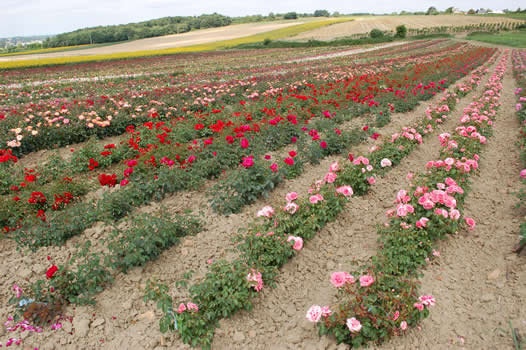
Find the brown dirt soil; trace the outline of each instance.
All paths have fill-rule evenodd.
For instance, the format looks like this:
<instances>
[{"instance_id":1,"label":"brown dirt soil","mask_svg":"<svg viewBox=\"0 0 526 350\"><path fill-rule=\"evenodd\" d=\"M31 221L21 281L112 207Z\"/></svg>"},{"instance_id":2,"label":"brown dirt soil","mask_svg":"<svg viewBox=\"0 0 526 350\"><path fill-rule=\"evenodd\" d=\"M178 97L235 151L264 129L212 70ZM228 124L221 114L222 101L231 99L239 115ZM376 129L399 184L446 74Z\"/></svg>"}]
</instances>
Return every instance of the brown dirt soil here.
<instances>
[{"instance_id":1,"label":"brown dirt soil","mask_svg":"<svg viewBox=\"0 0 526 350\"><path fill-rule=\"evenodd\" d=\"M510 252L517 239L521 216L512 208L517 201L514 193L520 188L518 147L514 143L519 134L519 126L514 113L514 82L509 70L503 83L502 104L495 127L495 133L482 155L480 176L474 178L472 190L466 202L466 212L477 220L477 229L470 233L462 232L439 244L440 258L426 268L422 282L422 290L435 296L438 302L419 330L410 330L407 336L395 339L375 349L494 349L513 348L508 321L525 337L526 321L525 257L518 257ZM310 305L331 303L336 294L329 282L330 272L350 268L354 260L360 264L376 253L376 225L385 221L385 210L392 208L396 192L408 185L405 176L409 171L420 172L425 162L438 156L438 133L454 130L462 111L481 91L480 87L460 102L448 120L429 138L397 167L380 179L367 196L353 198L338 219L319 232L292 261L284 266L275 289L265 288L256 300L253 312L240 312L231 319L221 321L212 349L346 349L327 337L319 337L313 325L306 321L305 314ZM172 212L202 208L208 227L196 236L184 238L180 244L163 253L158 260L117 276L114 285L99 295L95 306L71 307L66 310L73 322L63 321L63 328L57 331L26 335L24 344L37 346L41 349L190 349L173 333L162 335L158 329L159 312L154 304L142 302L146 280L155 276L170 286L176 301L185 295L174 288L174 282L190 269L195 271L194 278L206 273L207 260L229 257L230 237L254 217L257 210L269 203L278 203L289 190L304 193L313 181L322 178L332 161L344 158L333 157L316 166L309 166L301 177L279 186L269 198L248 206L239 214L225 217L213 214L207 204L203 191L181 193L166 199L162 204ZM91 239L100 248L100 240L108 231L101 225L97 225L61 247L42 248L37 253L17 252L15 242L0 240L1 271L5 277L0 283L0 295L3 305L7 304L13 283L35 280L43 276L48 266L47 254L61 262L73 250L75 242ZM422 104L412 112L392 116L392 122L379 132L387 136L423 117L427 106L437 101L438 97ZM375 142L371 141L352 150L353 154L364 154ZM0 326L0 342L12 336ZM159 207L159 203L140 209L147 212ZM0 319L7 318L7 310L0 310Z\"/></svg>"},{"instance_id":2,"label":"brown dirt soil","mask_svg":"<svg viewBox=\"0 0 526 350\"><path fill-rule=\"evenodd\" d=\"M385 31L395 31L396 27L400 25L404 25L409 29L418 29L427 27L448 26L460 26L483 23L524 22L518 20L502 17L483 17L460 15L440 15L438 16L412 15L410 16L381 16L359 17L353 21L336 24L300 34L290 39L293 40L306 40L310 39L319 40L330 40L336 38L367 33L376 28Z\"/></svg>"}]
</instances>

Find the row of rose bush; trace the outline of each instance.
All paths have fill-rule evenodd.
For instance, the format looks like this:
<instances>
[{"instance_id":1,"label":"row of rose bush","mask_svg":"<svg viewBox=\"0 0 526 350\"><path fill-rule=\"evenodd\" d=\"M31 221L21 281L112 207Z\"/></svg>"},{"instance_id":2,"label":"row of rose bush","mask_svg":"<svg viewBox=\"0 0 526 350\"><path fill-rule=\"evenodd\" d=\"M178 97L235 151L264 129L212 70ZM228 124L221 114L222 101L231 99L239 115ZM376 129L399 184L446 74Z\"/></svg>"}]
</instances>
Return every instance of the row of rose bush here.
<instances>
[{"instance_id":1,"label":"row of rose bush","mask_svg":"<svg viewBox=\"0 0 526 350\"><path fill-rule=\"evenodd\" d=\"M95 96L94 90L100 95L110 96L124 87L133 90L145 90L153 86L195 85L203 81L218 81L224 78L247 77L247 67L251 68L250 75L269 74L265 67L274 66L276 62L298 62L323 59L329 54L338 54L349 50L333 48L328 52L327 48L311 48L272 49L180 54L171 56L136 59L127 59L126 61L94 62L48 67L41 67L4 71L0 83L0 104L3 108L10 105L17 105L41 100L66 98L79 100L85 98L87 93ZM389 56L398 55L402 52L422 52L436 50L435 47L448 47L451 43L445 40L423 40L407 42L395 47L388 47L354 55L358 61L373 61ZM222 62L222 66L218 66L218 62ZM2 78L7 78L3 84Z\"/></svg>"},{"instance_id":2,"label":"row of rose bush","mask_svg":"<svg viewBox=\"0 0 526 350\"><path fill-rule=\"evenodd\" d=\"M268 97L274 100L275 96L264 96L291 88L297 89L300 84L296 84L299 70L305 69L314 74L308 79L317 85L320 81L312 78L318 75L331 76L333 81L337 72L344 72L348 80L351 75L358 79L366 66L369 73L391 70L387 65L357 65L351 69L338 67L345 62L334 65L335 58L332 65L316 66L311 62L283 65L281 75L271 74L242 79L233 79L222 82L193 85L157 88L139 91L126 89L112 96L103 95L99 97L68 101L63 99L46 101L42 104L31 103L25 106L15 106L2 115L0 119L0 132L14 152L20 155L41 149L62 146L83 141L93 135L100 137L122 134L128 124L138 125L152 118L163 120L177 119L179 129L188 124L188 132L195 133L192 129L193 125L199 123L200 119L216 112L216 120L205 123L205 127L214 123L218 119L229 120L233 114L228 108L223 112L224 106L235 106L240 101L264 100ZM445 55L442 50L415 58L416 63L425 64L443 59ZM408 60L394 59L390 64L403 65L414 64ZM329 95L326 101L319 101L329 105L342 98L334 98ZM360 102L369 101L372 97L367 93L358 98ZM251 117L258 120L257 103ZM279 71L280 66L268 67L269 72ZM461 47L457 47L449 53L462 53ZM285 102L294 102L295 96L290 96ZM389 82L381 84L390 86ZM269 90L268 85L274 87Z\"/></svg>"},{"instance_id":3,"label":"row of rose bush","mask_svg":"<svg viewBox=\"0 0 526 350\"><path fill-rule=\"evenodd\" d=\"M411 327L416 327L420 320L429 314L428 309L437 302L432 295L418 295L418 270L439 253L433 249L434 243L448 235L456 234L464 225L470 230L474 229L476 221L463 215L463 205L469 190L470 177L478 172L480 153L492 133L493 120L497 117L503 77L506 70L509 53L505 51L480 98L464 109L459 125L453 134L443 133L439 135L441 147L439 160L430 160L425 166L426 171L414 179L409 190L402 189L398 192L395 201L396 208L388 211L389 222L378 230L380 249L370 264L360 267L354 272L339 271L331 274L331 282L338 290L338 302L330 307L312 306L307 313L307 318L318 325L319 333L335 336L337 343L346 343L353 347L363 346L370 342L381 342L394 335L402 335Z\"/></svg>"},{"instance_id":4,"label":"row of rose bush","mask_svg":"<svg viewBox=\"0 0 526 350\"><path fill-rule=\"evenodd\" d=\"M79 254L65 264L59 265L52 264L47 274L47 279L38 281L23 293L17 288L17 296L12 300L20 306L20 310L24 317L33 322L40 322L45 315L55 315L61 309L57 306L67 302L82 303L92 301L93 296L112 281L112 270L125 271L131 267L143 264L154 258L163 250L177 242L177 236L196 232L200 227L193 218L183 218L174 222L161 218L148 217L139 220L126 231L115 231L108 243L110 253L104 257L89 251L87 246ZM76 213L70 212L69 224L64 227L48 227L51 234L48 239L56 239L57 232L65 237L82 227L82 217L88 217L90 222L103 219L103 216L92 215L93 208L88 205L76 207ZM393 136L391 141L408 152L412 149L412 145L419 142L420 138L415 130L404 130L401 134ZM325 194L319 193L309 198L309 203L332 202L330 193ZM287 237L289 241L294 241L293 248L298 249L302 246L301 230L309 228L303 224L297 230L298 236ZM355 185L357 193L363 187L374 181L370 174L357 173L348 176L367 177L362 179L362 186ZM429 110L427 118L433 119L432 115L440 119L443 113L448 113L448 108L441 106L433 111ZM291 196L285 209L290 213L295 213L299 202ZM340 196L349 197L352 193L352 188L340 185L338 192ZM257 289L261 280L259 272L254 272L250 279ZM324 224L324 220L312 222L310 228L313 233ZM325 180L328 184L335 180L337 167L333 167L332 175L328 175ZM445 97L445 101L453 105L456 101L455 95ZM323 217L333 219L329 214L331 205L325 207ZM184 306L191 312L196 311L190 302ZM389 166L385 159L375 161L385 167ZM259 214L263 216L270 214L268 208ZM431 126L426 126L426 132L431 130ZM386 146L387 153L393 151ZM255 248L254 259L259 248ZM101 210L99 215L108 211ZM117 204L116 209L122 210ZM359 162L365 160L359 157ZM305 233L304 238L310 237ZM396 157L392 161L396 164ZM80 264L73 261L80 260ZM105 265L101 264L104 259Z\"/></svg>"},{"instance_id":5,"label":"row of rose bush","mask_svg":"<svg viewBox=\"0 0 526 350\"><path fill-rule=\"evenodd\" d=\"M82 231L102 216L110 216L116 219L123 217L133 208L182 189L195 188L206 178L215 177L228 168L238 164L240 158L254 156L261 158L266 151L288 144L294 138L306 133L301 130L296 116L290 115L286 118L277 116L261 126L245 124L233 129L235 136L229 135L232 129L225 127L224 123L220 120L211 125L211 129L217 128L218 135L227 134L224 139L205 138L199 141L194 139L190 144L176 147L178 154L169 158L166 154L173 154L174 148L171 142L162 141L158 136L166 134L168 129L164 123L147 123L139 131L135 128L129 128L131 135L128 145L137 150L141 158L128 160L124 169L122 178L117 178L116 174L99 174L99 182L103 185L113 186L119 182L127 187L107 194L96 206L101 209L98 215L86 215L83 224L73 219L76 230L71 230L71 215L50 215L34 228L24 230L23 236L17 240L33 246L38 240L40 244L59 244L69 237ZM327 155L334 148L341 149L343 137L335 131L328 132L326 140L314 139L318 134L311 128L308 135L316 144L307 157L312 160L316 154ZM17 220L28 216L27 212L21 211L14 215L16 207L7 207L8 211L5 216L7 227L16 227L21 224ZM476 60L468 60L469 64L477 65L485 56L478 55ZM457 57L463 67L467 64L465 55ZM449 61L445 61L442 70L453 67ZM95 159L90 158L85 167L94 166ZM58 228L52 233L45 233L49 227ZM432 96L421 91L416 97ZM141 138L148 140L157 139L159 143L153 144ZM334 120L345 121L344 116L338 116ZM77 212L78 208L66 208L72 212ZM90 206L78 204L82 210ZM29 220L30 228L35 224L34 220ZM40 234L41 230L46 237L41 239ZM427 88L434 94L434 88ZM111 149L103 152L113 153ZM248 187L251 183L242 183ZM34 192L27 191L27 196ZM324 111L330 116L330 112Z\"/></svg>"},{"instance_id":6,"label":"row of rose bush","mask_svg":"<svg viewBox=\"0 0 526 350\"><path fill-rule=\"evenodd\" d=\"M421 143L425 135L433 131L433 127L444 119L457 102L457 95L447 92L438 107L431 109L417 126L404 128L373 150L369 157L350 157L350 162L344 166L333 163L325 177L314 184L304 197L293 192L286 195L286 202L280 210L269 206L263 207L256 215L262 218L252 223L246 231L236 237L236 247L240 257L229 262L222 260L212 263L204 279L192 285L189 290L191 302L181 303L175 308L166 286L153 282L147 287L147 300L156 300L164 315L160 321L161 331L177 330L184 342L195 346L210 347L215 329L220 319L231 316L236 311L242 309L250 310L252 306L252 298L266 285L274 285L279 269L301 249L305 241L310 239L329 222L333 221L344 208L346 202L354 195L364 195L376 180L376 176L388 170ZM363 277L364 283L368 283L368 277Z\"/></svg>"},{"instance_id":7,"label":"row of rose bush","mask_svg":"<svg viewBox=\"0 0 526 350\"><path fill-rule=\"evenodd\" d=\"M27 329L43 330L39 326L53 319L52 329L58 329L61 325L60 312L66 303L82 303L93 302L93 296L112 283L116 271L126 272L129 268L141 265L155 258L164 250L178 242L179 237L189 234L194 234L201 229L198 221L190 217L178 217L174 220L167 220L162 213L160 217L144 216L134 218L132 226L125 230L116 229L107 241L109 253L101 255L90 250L89 243L65 263L56 265L52 261L45 278L23 288L17 285L14 286L15 295L10 302L18 305L18 312L12 320L14 326L9 329L14 332L18 329ZM393 135L391 142L393 147L401 147L408 153L415 144L421 142L421 135L410 129L404 129L402 133ZM287 205L283 208L290 214L294 214L302 205L296 194L292 193L287 196ZM336 208L333 204L329 192L324 196L320 192L308 198L310 203L329 202L325 210ZM253 271L247 280L257 292L263 287L261 273ZM337 164L333 164L324 180L327 184L334 182L340 170ZM437 118L443 118L443 114L449 111L445 104L433 111L428 109L427 118L433 120L432 114ZM303 244L303 236L289 236L286 241L293 242L293 250L300 250ZM246 251L246 255L254 260L259 254L257 246L247 247L239 250ZM354 193L350 186L339 186L337 193L348 198ZM198 306L190 302L179 307L193 313L198 310ZM388 167L400 160L394 157L392 162L384 158L378 162L381 167ZM362 187L374 182L374 178L367 174L367 182L363 181L363 186L355 186L356 191L367 191ZM291 250L285 242L284 248L274 257L279 260L279 254L291 257ZM273 216L273 210L266 206L258 215L263 216ZM448 96L443 99L453 106L457 100L452 96ZM477 77L467 89L473 88L480 77L473 73ZM302 235L306 238L310 237L296 229L298 235ZM365 158L359 157L357 163L366 162ZM310 228L313 233L321 222ZM271 266L267 266L269 277L272 272ZM425 132L431 131L431 125L427 125ZM320 215L331 221L332 216ZM365 176L358 173L350 176ZM309 217L315 213L305 213ZM149 293L155 293L155 289L151 289ZM167 319L163 318L164 328ZM245 245L252 244L246 240ZM456 88L464 89L463 85ZM276 268L282 265L278 262Z\"/></svg>"},{"instance_id":8,"label":"row of rose bush","mask_svg":"<svg viewBox=\"0 0 526 350\"><path fill-rule=\"evenodd\" d=\"M517 100L515 107L518 119L520 120L521 135L519 139L519 144L521 152L521 159L522 167L526 169L526 51L522 50L513 50L512 57L513 71L517 86L515 93ZM520 252L526 245L526 222L522 222L520 226L520 239L515 251ZM526 206L526 193L524 189L522 189L519 194L519 202L518 206L522 211ZM521 179L526 179L526 170L523 169L520 174Z\"/></svg>"},{"instance_id":9,"label":"row of rose bush","mask_svg":"<svg viewBox=\"0 0 526 350\"><path fill-rule=\"evenodd\" d=\"M223 119L221 110L217 109L210 113L198 113L194 116L204 120L187 123L188 128L178 120L176 130L165 122L147 122L139 128L132 128L135 135L133 139L128 140L128 146L133 147L132 151L118 145L112 149L105 149L98 152L86 147L80 152L76 152L68 163L56 156L50 160L47 168L39 169L38 182L49 181L54 173L55 178L61 177L56 170L70 171L73 173L63 174L69 177L80 171L86 171L100 168L125 159L140 152L141 154L152 148L162 145L183 143L191 141L195 144L198 138L204 138L203 142L211 142L213 137L221 136L216 134L223 129L236 132L236 137L241 137L237 126L247 127L234 119ZM5 193L11 187L18 187L22 182L23 170L19 167L0 165L0 170L3 174L0 190ZM252 121L251 127L256 131L266 123L262 122L257 125L254 122L253 113L249 110L258 110L258 104L250 109L243 104L243 108L238 112L233 112L232 116L242 116L246 119ZM266 106L263 110L275 114L275 110ZM267 144L271 145L275 144L273 139L267 139ZM263 116L269 118L274 116L264 112ZM159 112L155 112L151 117L158 117ZM70 134L77 135L71 129ZM176 153L176 157L180 158L182 156ZM68 113L67 109L60 109ZM300 123L304 122L301 117ZM181 147L186 148L186 144ZM272 122L277 120L269 120Z\"/></svg>"}]
</instances>

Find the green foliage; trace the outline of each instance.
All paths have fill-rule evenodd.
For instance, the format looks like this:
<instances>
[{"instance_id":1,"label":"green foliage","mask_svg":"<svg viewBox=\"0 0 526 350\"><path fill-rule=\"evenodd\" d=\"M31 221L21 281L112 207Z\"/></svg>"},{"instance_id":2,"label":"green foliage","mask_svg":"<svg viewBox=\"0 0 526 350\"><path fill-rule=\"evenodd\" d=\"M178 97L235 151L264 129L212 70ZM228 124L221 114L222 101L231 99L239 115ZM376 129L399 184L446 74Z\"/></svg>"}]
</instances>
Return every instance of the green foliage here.
<instances>
[{"instance_id":1,"label":"green foliage","mask_svg":"<svg viewBox=\"0 0 526 350\"><path fill-rule=\"evenodd\" d=\"M227 215L238 212L245 205L255 202L258 198L267 196L282 179L283 174L279 172L272 172L268 163L260 160L255 160L254 165L248 168L240 168L231 172L226 178L220 181L211 188L208 194L210 198L210 203L213 210L221 214Z\"/></svg>"},{"instance_id":2,"label":"green foliage","mask_svg":"<svg viewBox=\"0 0 526 350\"><path fill-rule=\"evenodd\" d=\"M432 250L432 242L428 235L428 230L418 229L403 229L394 225L380 231L380 240L382 247L379 253L374 259L374 270L384 272L391 275L399 275L404 276L413 275L419 267L423 266L425 262Z\"/></svg>"},{"instance_id":3,"label":"green foliage","mask_svg":"<svg viewBox=\"0 0 526 350\"><path fill-rule=\"evenodd\" d=\"M31 287L32 293L32 297L38 302L44 302L48 304L52 304L57 303L62 304L67 303L81 304L94 304L93 297L102 291L106 285L112 282L113 278L110 272L102 265L100 255L97 253L90 252L91 241L87 241L64 265L59 265L57 271L52 278L35 282Z\"/></svg>"},{"instance_id":4,"label":"green foliage","mask_svg":"<svg viewBox=\"0 0 526 350\"><path fill-rule=\"evenodd\" d=\"M26 222L24 226L12 233L14 239L19 246L25 246L30 248L35 251L38 248L44 246L60 246L70 238L79 234L92 225L97 221L97 214L92 204L88 203L80 203L67 207L65 210L52 212L47 217L46 223L42 224L41 220L36 218Z\"/></svg>"},{"instance_id":5,"label":"green foliage","mask_svg":"<svg viewBox=\"0 0 526 350\"><path fill-rule=\"evenodd\" d=\"M467 38L471 40L479 41L493 44L504 45L519 48L526 48L526 31L509 31L511 32L487 33L482 33L480 32L469 34Z\"/></svg>"},{"instance_id":6,"label":"green foliage","mask_svg":"<svg viewBox=\"0 0 526 350\"><path fill-rule=\"evenodd\" d=\"M371 30L369 36L373 39L382 38L384 36L384 32L382 30L375 28Z\"/></svg>"},{"instance_id":7,"label":"green foliage","mask_svg":"<svg viewBox=\"0 0 526 350\"><path fill-rule=\"evenodd\" d=\"M367 287L361 287L358 282L352 284L346 283L344 287L339 289L339 299L345 300L330 316L323 318L318 324L320 335L333 335L338 343L344 343L356 347L365 346L369 343L380 343L388 339L392 336L401 334L400 325L402 321L406 321L409 325L413 325L430 313L426 307L422 312L412 306L417 300L417 279L400 278L382 273L377 273L371 276L375 279L373 284ZM351 333L346 325L346 320L352 317L360 320L362 327L360 332ZM397 320L392 319L395 312L399 313ZM354 276L360 276L358 271Z\"/></svg>"},{"instance_id":8,"label":"green foliage","mask_svg":"<svg viewBox=\"0 0 526 350\"><path fill-rule=\"evenodd\" d=\"M396 27L396 32L395 37L398 38L405 38L407 34L407 27L404 25L400 25Z\"/></svg>"},{"instance_id":9,"label":"green foliage","mask_svg":"<svg viewBox=\"0 0 526 350\"><path fill-rule=\"evenodd\" d=\"M296 19L298 18L298 16L296 12L290 12L286 13L283 17L283 19L287 20Z\"/></svg>"},{"instance_id":10,"label":"green foliage","mask_svg":"<svg viewBox=\"0 0 526 350\"><path fill-rule=\"evenodd\" d=\"M167 218L143 214L133 218L133 226L123 231L115 230L112 235L108 244L110 255L106 255L106 265L124 272L135 266L140 266L147 262L155 259L165 250L177 243L181 237L188 235L195 235L201 228L201 223L196 219L188 215L181 215L172 220Z\"/></svg>"}]
</instances>

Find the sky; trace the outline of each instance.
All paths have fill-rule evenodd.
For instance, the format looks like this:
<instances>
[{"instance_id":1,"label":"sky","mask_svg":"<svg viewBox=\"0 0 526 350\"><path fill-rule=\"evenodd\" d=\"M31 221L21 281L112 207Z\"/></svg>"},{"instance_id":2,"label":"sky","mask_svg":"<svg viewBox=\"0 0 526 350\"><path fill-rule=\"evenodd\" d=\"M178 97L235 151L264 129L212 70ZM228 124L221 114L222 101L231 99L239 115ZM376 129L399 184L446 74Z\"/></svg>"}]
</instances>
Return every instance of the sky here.
<instances>
[{"instance_id":1,"label":"sky","mask_svg":"<svg viewBox=\"0 0 526 350\"><path fill-rule=\"evenodd\" d=\"M409 0L387 0L365 1L333 0L303 0L299 1L287 0L21 0L0 0L0 38L5 37L56 34L99 25L123 24L170 16L197 16L203 14L217 13L233 17L258 14L267 15L271 12L276 13L284 13L294 11L300 13L312 13L316 10L326 10L332 13L337 11L343 14L352 13L374 13L379 14L406 11L426 11L431 5L442 11L451 6L464 10L483 8L495 10L509 9L514 10L521 6L526 7L523 0L423 0L419 1Z\"/></svg>"}]
</instances>

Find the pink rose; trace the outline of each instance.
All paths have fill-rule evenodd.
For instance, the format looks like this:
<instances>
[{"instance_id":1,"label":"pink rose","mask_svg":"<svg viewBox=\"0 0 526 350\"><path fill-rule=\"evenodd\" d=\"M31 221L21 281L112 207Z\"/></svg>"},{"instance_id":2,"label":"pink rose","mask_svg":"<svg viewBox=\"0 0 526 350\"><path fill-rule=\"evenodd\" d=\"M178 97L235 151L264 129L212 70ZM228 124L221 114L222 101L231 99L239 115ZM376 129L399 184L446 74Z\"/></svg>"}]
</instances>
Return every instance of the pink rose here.
<instances>
[{"instance_id":1,"label":"pink rose","mask_svg":"<svg viewBox=\"0 0 526 350\"><path fill-rule=\"evenodd\" d=\"M460 217L461 216L459 210L455 209L451 209L449 213L449 216L452 220L457 221Z\"/></svg>"},{"instance_id":2,"label":"pink rose","mask_svg":"<svg viewBox=\"0 0 526 350\"><path fill-rule=\"evenodd\" d=\"M275 163L274 163L270 165L270 168L272 172L277 172L278 170L278 165Z\"/></svg>"},{"instance_id":3,"label":"pink rose","mask_svg":"<svg viewBox=\"0 0 526 350\"><path fill-rule=\"evenodd\" d=\"M392 166L392 162L388 159L387 158L383 158L380 163L380 164L382 168L387 167L388 167Z\"/></svg>"},{"instance_id":4,"label":"pink rose","mask_svg":"<svg viewBox=\"0 0 526 350\"><path fill-rule=\"evenodd\" d=\"M337 272L333 272L331 275L331 283L334 287L339 288L344 286L347 281L346 275L347 277L348 273L347 272L339 271Z\"/></svg>"},{"instance_id":5,"label":"pink rose","mask_svg":"<svg viewBox=\"0 0 526 350\"><path fill-rule=\"evenodd\" d=\"M376 183L376 179L375 178L371 176L371 178L370 176L367 180L370 185L374 185Z\"/></svg>"},{"instance_id":6,"label":"pink rose","mask_svg":"<svg viewBox=\"0 0 526 350\"><path fill-rule=\"evenodd\" d=\"M182 313L187 309L184 303L180 303L177 310L177 313L181 314Z\"/></svg>"},{"instance_id":7,"label":"pink rose","mask_svg":"<svg viewBox=\"0 0 526 350\"><path fill-rule=\"evenodd\" d=\"M330 165L329 170L331 172L336 172L340 171L339 163L337 162L335 162Z\"/></svg>"},{"instance_id":8,"label":"pink rose","mask_svg":"<svg viewBox=\"0 0 526 350\"><path fill-rule=\"evenodd\" d=\"M252 269L250 273L247 276L247 280L248 282L252 282L252 287L258 292L262 290L263 286L263 281L261 272L255 271L257 270Z\"/></svg>"},{"instance_id":9,"label":"pink rose","mask_svg":"<svg viewBox=\"0 0 526 350\"><path fill-rule=\"evenodd\" d=\"M349 329L352 333L357 332L358 332L361 330L362 326L360 322L360 321L353 317L348 319L347 318L346 324Z\"/></svg>"},{"instance_id":10,"label":"pink rose","mask_svg":"<svg viewBox=\"0 0 526 350\"><path fill-rule=\"evenodd\" d=\"M524 179L526 178L526 169L522 169L520 172L520 176L523 180Z\"/></svg>"},{"instance_id":11,"label":"pink rose","mask_svg":"<svg viewBox=\"0 0 526 350\"><path fill-rule=\"evenodd\" d=\"M291 202L297 199L298 198L298 194L295 192L290 192L288 193L287 193L286 197L285 197L287 201L287 202Z\"/></svg>"},{"instance_id":12,"label":"pink rose","mask_svg":"<svg viewBox=\"0 0 526 350\"><path fill-rule=\"evenodd\" d=\"M404 331L406 330L408 326L406 321L402 321L400 324L400 328L403 332Z\"/></svg>"},{"instance_id":13,"label":"pink rose","mask_svg":"<svg viewBox=\"0 0 526 350\"><path fill-rule=\"evenodd\" d=\"M309 200L311 204L317 204L319 202L324 200L323 196L320 194L315 194L317 195L310 196Z\"/></svg>"},{"instance_id":14,"label":"pink rose","mask_svg":"<svg viewBox=\"0 0 526 350\"><path fill-rule=\"evenodd\" d=\"M253 166L254 164L254 160L253 156L249 156L247 157L243 157L242 160L242 166L246 168L249 168Z\"/></svg>"},{"instance_id":15,"label":"pink rose","mask_svg":"<svg viewBox=\"0 0 526 350\"><path fill-rule=\"evenodd\" d=\"M270 206L265 206L260 210L258 211L257 216L260 217L265 217L269 218L273 216L274 212L274 209Z\"/></svg>"},{"instance_id":16,"label":"pink rose","mask_svg":"<svg viewBox=\"0 0 526 350\"><path fill-rule=\"evenodd\" d=\"M294 241L292 248L297 251L301 250L303 246L303 239L300 237L293 236L289 236L287 240L287 242Z\"/></svg>"},{"instance_id":17,"label":"pink rose","mask_svg":"<svg viewBox=\"0 0 526 350\"><path fill-rule=\"evenodd\" d=\"M299 207L296 203L290 202L288 202L284 208L284 210L290 214L294 214L298 209Z\"/></svg>"},{"instance_id":18,"label":"pink rose","mask_svg":"<svg viewBox=\"0 0 526 350\"><path fill-rule=\"evenodd\" d=\"M350 198L353 194L353 190L351 186L346 185L346 186L337 187L336 192L348 198Z\"/></svg>"},{"instance_id":19,"label":"pink rose","mask_svg":"<svg viewBox=\"0 0 526 350\"><path fill-rule=\"evenodd\" d=\"M374 280L374 279L372 276L368 275L362 275L359 280L360 282L360 286L365 287L367 287L373 284Z\"/></svg>"},{"instance_id":20,"label":"pink rose","mask_svg":"<svg viewBox=\"0 0 526 350\"><path fill-rule=\"evenodd\" d=\"M318 305L312 305L308 310L306 316L307 320L308 320L315 323L319 322L320 319L322 315L322 308Z\"/></svg>"},{"instance_id":21,"label":"pink rose","mask_svg":"<svg viewBox=\"0 0 526 350\"><path fill-rule=\"evenodd\" d=\"M436 302L435 298L431 295L423 295L419 297L419 302L420 300L421 304L429 307L432 306L434 306Z\"/></svg>"},{"instance_id":22,"label":"pink rose","mask_svg":"<svg viewBox=\"0 0 526 350\"><path fill-rule=\"evenodd\" d=\"M423 311L424 307L425 306L421 303L414 303L414 307L418 309L419 311Z\"/></svg>"},{"instance_id":23,"label":"pink rose","mask_svg":"<svg viewBox=\"0 0 526 350\"><path fill-rule=\"evenodd\" d=\"M188 302L187 304L187 308L189 311L193 311L198 312L199 310L198 306L195 304L191 302Z\"/></svg>"},{"instance_id":24,"label":"pink rose","mask_svg":"<svg viewBox=\"0 0 526 350\"><path fill-rule=\"evenodd\" d=\"M332 312L328 306L323 306L322 308L321 306L322 315L323 317L327 317L331 315L332 313Z\"/></svg>"},{"instance_id":25,"label":"pink rose","mask_svg":"<svg viewBox=\"0 0 526 350\"><path fill-rule=\"evenodd\" d=\"M336 181L337 175L335 173L331 172L330 172L325 175L324 180L327 183L334 183L335 179Z\"/></svg>"},{"instance_id":26,"label":"pink rose","mask_svg":"<svg viewBox=\"0 0 526 350\"><path fill-rule=\"evenodd\" d=\"M400 313L397 309L397 312L396 310L392 318L393 320L394 321L395 321L399 318L400 314Z\"/></svg>"},{"instance_id":27,"label":"pink rose","mask_svg":"<svg viewBox=\"0 0 526 350\"><path fill-rule=\"evenodd\" d=\"M425 228L427 223L429 220L428 218L424 217L420 218L416 223L415 226L418 228Z\"/></svg>"},{"instance_id":28,"label":"pink rose","mask_svg":"<svg viewBox=\"0 0 526 350\"><path fill-rule=\"evenodd\" d=\"M469 217L465 217L464 219L466 224L468 225L468 229L471 230L475 229L476 223L474 219Z\"/></svg>"}]
</instances>

